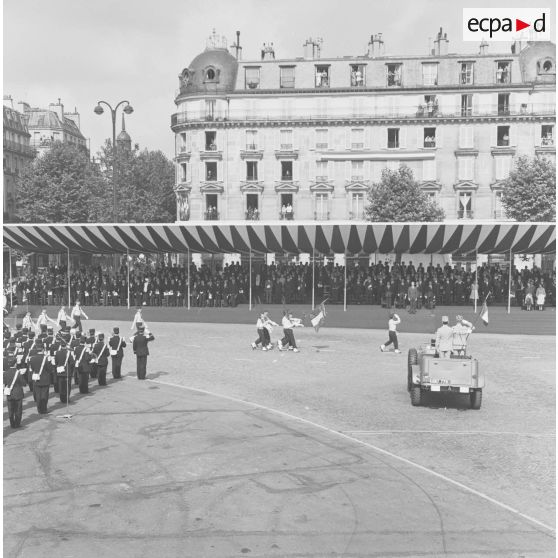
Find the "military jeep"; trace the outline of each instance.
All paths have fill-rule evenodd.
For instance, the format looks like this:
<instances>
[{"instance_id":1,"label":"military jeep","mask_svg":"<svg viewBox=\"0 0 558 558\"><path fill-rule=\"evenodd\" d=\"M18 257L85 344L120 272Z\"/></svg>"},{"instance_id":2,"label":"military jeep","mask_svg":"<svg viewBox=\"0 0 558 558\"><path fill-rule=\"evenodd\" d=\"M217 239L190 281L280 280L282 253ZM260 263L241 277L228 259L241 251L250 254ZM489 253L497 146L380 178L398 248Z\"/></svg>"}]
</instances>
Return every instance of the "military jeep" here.
<instances>
[{"instance_id":1,"label":"military jeep","mask_svg":"<svg viewBox=\"0 0 558 558\"><path fill-rule=\"evenodd\" d=\"M408 370L407 389L410 393L412 406L420 406L423 402L425 392L455 392L469 395L471 408L476 410L480 409L482 400L482 390L485 384L484 375L479 369L478 361L470 356L461 356L453 355L449 358L440 358L436 350L434 341L418 348L411 348L408 352Z\"/></svg>"}]
</instances>

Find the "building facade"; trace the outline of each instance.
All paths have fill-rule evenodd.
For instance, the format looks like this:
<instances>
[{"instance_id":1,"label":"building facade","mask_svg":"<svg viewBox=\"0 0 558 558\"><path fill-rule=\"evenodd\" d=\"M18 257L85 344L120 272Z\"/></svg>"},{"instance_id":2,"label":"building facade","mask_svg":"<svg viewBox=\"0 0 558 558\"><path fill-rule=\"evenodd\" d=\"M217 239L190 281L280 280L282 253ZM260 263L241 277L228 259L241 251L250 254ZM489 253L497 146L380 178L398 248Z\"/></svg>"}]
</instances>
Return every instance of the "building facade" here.
<instances>
[{"instance_id":1,"label":"building facade","mask_svg":"<svg viewBox=\"0 0 558 558\"><path fill-rule=\"evenodd\" d=\"M53 142L58 141L74 145L87 150L87 141L80 129L80 116L76 109L72 112L66 112L60 98L57 103L51 103L48 109L33 108L26 103L22 103L27 124L28 130L31 135L30 144L36 151L39 156L49 150Z\"/></svg>"},{"instance_id":2,"label":"building facade","mask_svg":"<svg viewBox=\"0 0 558 558\"><path fill-rule=\"evenodd\" d=\"M3 113L3 208L3 218L5 222L12 222L15 218L17 193L17 186L16 182L23 170L35 157L35 151L30 144L30 136L24 115L13 108L12 99L10 97L4 98Z\"/></svg>"},{"instance_id":3,"label":"building facade","mask_svg":"<svg viewBox=\"0 0 558 558\"><path fill-rule=\"evenodd\" d=\"M436 199L449 219L505 219L500 202L502 184L518 155L555 157L555 102L556 70L555 45L547 42L515 43L509 52L494 53L494 45L481 44L478 54L449 54L448 39L441 29L429 54L422 56L391 56L386 54L382 35L371 36L366 55L321 58L321 40L306 40L303 58L278 59L272 45L264 45L259 59L243 62L238 38L230 53L225 40L213 34L206 48L180 74L171 126L176 138L176 188L178 221L255 219L334 220L363 219L367 190L380 179L383 168L396 169L402 164L409 166L425 191Z\"/></svg>"}]
</instances>

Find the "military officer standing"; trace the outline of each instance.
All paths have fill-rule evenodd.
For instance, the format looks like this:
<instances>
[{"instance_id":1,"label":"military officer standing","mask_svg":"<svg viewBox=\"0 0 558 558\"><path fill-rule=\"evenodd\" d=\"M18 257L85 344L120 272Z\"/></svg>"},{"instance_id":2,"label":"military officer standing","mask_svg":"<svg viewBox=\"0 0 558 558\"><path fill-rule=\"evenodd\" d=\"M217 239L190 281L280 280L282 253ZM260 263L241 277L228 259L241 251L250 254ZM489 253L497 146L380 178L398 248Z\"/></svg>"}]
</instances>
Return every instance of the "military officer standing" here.
<instances>
[{"instance_id":1,"label":"military officer standing","mask_svg":"<svg viewBox=\"0 0 558 558\"><path fill-rule=\"evenodd\" d=\"M119 328L114 326L113 331L113 335L109 341L110 352L112 363L112 375L114 379L121 379L121 368L123 357L123 350L126 346L126 341L125 343L124 338L119 336Z\"/></svg>"},{"instance_id":2,"label":"military officer standing","mask_svg":"<svg viewBox=\"0 0 558 558\"><path fill-rule=\"evenodd\" d=\"M435 346L438 353L441 358L450 358L452 350L453 338L453 330L449 326L449 320L448 316L442 316L442 326L437 330L436 335L436 342Z\"/></svg>"},{"instance_id":3,"label":"military officer standing","mask_svg":"<svg viewBox=\"0 0 558 558\"><path fill-rule=\"evenodd\" d=\"M95 329L89 329L89 334L86 340L86 345L90 354L88 361L88 370L89 374L92 379L97 378L97 365L96 361L98 355L93 351L96 341Z\"/></svg>"},{"instance_id":4,"label":"military officer standing","mask_svg":"<svg viewBox=\"0 0 558 558\"><path fill-rule=\"evenodd\" d=\"M147 357L149 354L148 343L154 340L154 336L142 326L138 328L138 332L133 339L133 351L137 358L137 375L138 379L142 380L146 379L146 373Z\"/></svg>"}]
</instances>

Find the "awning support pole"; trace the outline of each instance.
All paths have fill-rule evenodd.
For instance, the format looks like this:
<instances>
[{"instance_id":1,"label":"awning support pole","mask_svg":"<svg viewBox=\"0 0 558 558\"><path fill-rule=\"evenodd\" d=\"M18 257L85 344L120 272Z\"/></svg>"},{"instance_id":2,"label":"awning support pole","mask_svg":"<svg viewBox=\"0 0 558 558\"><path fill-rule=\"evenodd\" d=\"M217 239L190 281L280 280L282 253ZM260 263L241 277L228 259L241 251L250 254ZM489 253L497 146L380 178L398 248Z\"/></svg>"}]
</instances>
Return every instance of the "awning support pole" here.
<instances>
[{"instance_id":1,"label":"awning support pole","mask_svg":"<svg viewBox=\"0 0 558 558\"><path fill-rule=\"evenodd\" d=\"M474 312L476 315L477 309L477 299L479 294L478 275L478 254L476 250L475 253L475 262L476 266L475 273L475 286L476 292L474 292Z\"/></svg>"},{"instance_id":2,"label":"awning support pole","mask_svg":"<svg viewBox=\"0 0 558 558\"><path fill-rule=\"evenodd\" d=\"M130 309L130 262L129 249L127 248L126 256L127 268L127 308Z\"/></svg>"},{"instance_id":3,"label":"awning support pole","mask_svg":"<svg viewBox=\"0 0 558 558\"><path fill-rule=\"evenodd\" d=\"M187 300L188 298L187 307L189 311L190 309L190 301L191 297L190 290L190 251L188 246L187 257Z\"/></svg>"},{"instance_id":4,"label":"awning support pole","mask_svg":"<svg viewBox=\"0 0 558 558\"><path fill-rule=\"evenodd\" d=\"M507 313L510 314L511 312L511 299L512 279L512 275L513 255L510 247L509 256L509 267L508 288L508 304Z\"/></svg>"},{"instance_id":5,"label":"awning support pole","mask_svg":"<svg viewBox=\"0 0 558 558\"><path fill-rule=\"evenodd\" d=\"M12 271L12 251L10 247L9 250L9 272L10 292L10 312L13 307L13 292Z\"/></svg>"},{"instance_id":6,"label":"awning support pole","mask_svg":"<svg viewBox=\"0 0 558 558\"><path fill-rule=\"evenodd\" d=\"M344 272L344 311L348 310L347 309L347 267L348 259L347 261L347 256L345 253Z\"/></svg>"},{"instance_id":7,"label":"awning support pole","mask_svg":"<svg viewBox=\"0 0 558 558\"><path fill-rule=\"evenodd\" d=\"M249 309L251 312L252 308L252 255L250 250L249 257Z\"/></svg>"},{"instance_id":8,"label":"awning support pole","mask_svg":"<svg viewBox=\"0 0 558 558\"><path fill-rule=\"evenodd\" d=\"M315 252L313 249L312 256L312 310L316 309L315 308Z\"/></svg>"},{"instance_id":9,"label":"awning support pole","mask_svg":"<svg viewBox=\"0 0 558 558\"><path fill-rule=\"evenodd\" d=\"M67 249L67 272L68 292L68 306L72 305L71 304L71 294L70 273L70 255L69 246Z\"/></svg>"}]
</instances>

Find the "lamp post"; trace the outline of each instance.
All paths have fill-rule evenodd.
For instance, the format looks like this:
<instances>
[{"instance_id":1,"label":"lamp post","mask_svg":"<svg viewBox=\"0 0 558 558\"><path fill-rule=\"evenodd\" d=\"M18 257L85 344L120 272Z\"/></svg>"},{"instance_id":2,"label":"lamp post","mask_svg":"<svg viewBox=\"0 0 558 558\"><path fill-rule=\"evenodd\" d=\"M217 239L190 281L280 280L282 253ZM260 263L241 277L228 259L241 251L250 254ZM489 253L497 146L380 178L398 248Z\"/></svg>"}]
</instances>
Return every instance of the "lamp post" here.
<instances>
[{"instance_id":1,"label":"lamp post","mask_svg":"<svg viewBox=\"0 0 558 558\"><path fill-rule=\"evenodd\" d=\"M104 110L101 104L106 105L111 112L112 122L112 143L113 165L112 173L113 193L113 223L117 223L117 212L116 189L115 166L116 168L116 115L118 108L123 104L127 105L121 110L128 115L132 113L134 109L127 100L120 101L113 110L112 106L107 102L102 100L98 101L97 105L94 109L94 112L99 115L103 114Z\"/></svg>"}]
</instances>

